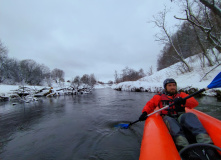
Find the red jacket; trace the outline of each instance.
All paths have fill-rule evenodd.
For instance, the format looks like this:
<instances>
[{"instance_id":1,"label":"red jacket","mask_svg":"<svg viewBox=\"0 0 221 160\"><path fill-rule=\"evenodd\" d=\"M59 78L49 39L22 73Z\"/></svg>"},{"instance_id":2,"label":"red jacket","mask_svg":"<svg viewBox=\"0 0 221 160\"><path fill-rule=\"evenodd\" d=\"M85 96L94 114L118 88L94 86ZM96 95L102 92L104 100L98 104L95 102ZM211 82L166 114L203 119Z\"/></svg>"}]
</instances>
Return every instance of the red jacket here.
<instances>
[{"instance_id":1,"label":"red jacket","mask_svg":"<svg viewBox=\"0 0 221 160\"><path fill-rule=\"evenodd\" d=\"M151 100L147 102L142 111L143 112L147 112L147 114L149 114L154 111L156 107L160 107L159 105L161 101L162 97L159 93L158 95L154 95L152 99L149 99ZM194 97L192 97L186 100L186 102L185 107L190 108L190 109L195 107L198 106L199 103L198 102ZM180 95L179 96L183 98L187 97L189 95L183 92L180 92ZM176 95L174 96L166 96L170 99L175 99L173 98L177 96Z\"/></svg>"}]
</instances>

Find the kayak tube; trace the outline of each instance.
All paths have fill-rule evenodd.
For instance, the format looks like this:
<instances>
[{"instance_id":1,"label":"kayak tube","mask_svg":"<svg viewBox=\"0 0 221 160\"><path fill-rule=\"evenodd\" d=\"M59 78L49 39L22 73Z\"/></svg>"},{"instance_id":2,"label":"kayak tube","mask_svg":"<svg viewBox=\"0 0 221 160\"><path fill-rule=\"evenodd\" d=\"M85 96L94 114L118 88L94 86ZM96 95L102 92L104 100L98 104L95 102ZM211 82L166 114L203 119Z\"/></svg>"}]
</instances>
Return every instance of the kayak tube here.
<instances>
[{"instance_id":1,"label":"kayak tube","mask_svg":"<svg viewBox=\"0 0 221 160\"><path fill-rule=\"evenodd\" d=\"M204 113L194 109L190 109L186 108L186 112L191 112L195 114L199 119L204 127L207 131L207 132L210 136L214 144L215 145L219 147L220 149L221 147L221 121L215 118Z\"/></svg>"},{"instance_id":2,"label":"kayak tube","mask_svg":"<svg viewBox=\"0 0 221 160\"><path fill-rule=\"evenodd\" d=\"M159 113L157 113L147 118L145 122L142 141L140 151L140 155L139 160L149 160L153 159L170 160L181 160L181 158L176 147L174 142L162 118ZM201 112L194 109L190 109L186 108L186 112L191 112L197 115L197 116L207 131L216 146L221 147L221 121L204 113Z\"/></svg>"}]
</instances>

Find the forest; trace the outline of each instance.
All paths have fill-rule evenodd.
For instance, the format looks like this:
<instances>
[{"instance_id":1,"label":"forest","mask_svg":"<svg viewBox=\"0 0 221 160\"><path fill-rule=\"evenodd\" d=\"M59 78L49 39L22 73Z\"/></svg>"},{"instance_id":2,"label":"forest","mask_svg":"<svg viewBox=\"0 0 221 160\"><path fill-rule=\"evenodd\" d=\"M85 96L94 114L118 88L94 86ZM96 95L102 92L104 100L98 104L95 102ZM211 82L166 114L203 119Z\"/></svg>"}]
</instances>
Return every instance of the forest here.
<instances>
[{"instance_id":1,"label":"forest","mask_svg":"<svg viewBox=\"0 0 221 160\"><path fill-rule=\"evenodd\" d=\"M7 84L21 84L38 85L42 85L40 84L46 83L50 86L53 80L57 82L65 81L64 80L64 74L65 74L63 70L56 68L51 71L50 71L49 67L48 67L43 64L39 64L33 60L31 59L27 59L19 61L19 60L13 58L9 58L8 55L8 51L1 41L0 42L0 83Z\"/></svg>"},{"instance_id":2,"label":"forest","mask_svg":"<svg viewBox=\"0 0 221 160\"><path fill-rule=\"evenodd\" d=\"M51 71L50 70L47 66L43 64L39 64L35 61L31 59L27 59L19 61L19 60L11 58L8 57L8 51L1 41L0 42L0 83L5 84L9 84L13 85L16 84L41 85L45 85L51 86L53 82L57 83L61 83L65 81L64 76L65 76L65 72L63 70L56 68ZM82 77L78 76L76 76L72 81L68 80L73 86L78 87L82 84L85 85L89 86L93 86L96 82L96 78L95 78L94 74L89 75L85 73Z\"/></svg>"},{"instance_id":3,"label":"forest","mask_svg":"<svg viewBox=\"0 0 221 160\"><path fill-rule=\"evenodd\" d=\"M220 60L219 55L221 51L221 1L217 0L173 0L172 3L176 3L177 7L179 7L185 17L180 17L174 16L174 19L177 19L181 21L181 24L176 26L176 32L172 34L167 26L167 21L166 16L171 11L165 7L164 11L160 11L157 15L153 16L153 20L150 22L160 29L160 32L155 35L156 41L158 41L164 46L161 52L158 56L157 63L157 71L161 70L174 64L178 62L182 62L180 67L178 68L179 72L183 73L192 71L191 62L193 61L186 61L185 59L190 56L197 55L200 60L202 68L206 66L212 66L216 67L220 65ZM115 73L115 82L118 83L126 81L135 81L145 76L149 76L153 74L153 70L152 65L145 74L143 69L136 71L128 67L124 68L119 74L116 70Z\"/></svg>"},{"instance_id":4,"label":"forest","mask_svg":"<svg viewBox=\"0 0 221 160\"><path fill-rule=\"evenodd\" d=\"M221 0L173 0L172 3L176 3L182 12L184 16L183 17L179 17L175 15L174 18L181 21L181 25L175 27L179 28L172 34L167 27L166 22L166 16L170 10L165 7L164 11L159 12L158 15L154 16L154 20L152 21L155 25L161 29L161 32L156 34L156 40L164 45L163 49L158 57L157 64L157 70L160 70L181 61L182 63L183 72L191 72L191 62L186 62L185 58L198 54L201 61L201 66L203 67L207 65L212 66L220 64L220 60L218 56L213 50L217 50L220 55L221 49Z\"/></svg>"}]
</instances>

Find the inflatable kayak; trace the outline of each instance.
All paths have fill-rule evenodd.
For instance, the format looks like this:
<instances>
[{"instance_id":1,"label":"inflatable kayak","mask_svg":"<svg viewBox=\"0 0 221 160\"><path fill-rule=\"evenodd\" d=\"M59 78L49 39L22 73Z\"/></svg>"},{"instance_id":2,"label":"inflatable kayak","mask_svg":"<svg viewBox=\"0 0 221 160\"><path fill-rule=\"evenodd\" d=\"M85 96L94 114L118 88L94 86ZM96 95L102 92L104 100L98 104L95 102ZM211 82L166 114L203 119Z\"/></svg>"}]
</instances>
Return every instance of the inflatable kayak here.
<instances>
[{"instance_id":1,"label":"inflatable kayak","mask_svg":"<svg viewBox=\"0 0 221 160\"><path fill-rule=\"evenodd\" d=\"M181 158L178 152L174 142L162 118L159 113L156 113L148 118L145 122L142 141L141 145L140 154L139 160L150 160L154 159L159 160L181 160ZM194 109L190 109L186 108L186 112L191 112L197 115L197 116L207 131L216 146L221 147L221 121L204 113L201 112Z\"/></svg>"}]
</instances>

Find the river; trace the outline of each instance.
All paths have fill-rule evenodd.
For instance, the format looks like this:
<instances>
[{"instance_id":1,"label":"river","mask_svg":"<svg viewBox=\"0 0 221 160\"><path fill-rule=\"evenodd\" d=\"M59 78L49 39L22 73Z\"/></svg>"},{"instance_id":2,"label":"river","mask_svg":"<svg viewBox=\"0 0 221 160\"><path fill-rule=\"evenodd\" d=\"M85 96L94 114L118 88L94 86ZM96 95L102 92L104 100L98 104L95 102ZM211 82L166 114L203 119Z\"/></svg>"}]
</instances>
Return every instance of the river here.
<instances>
[{"instance_id":1,"label":"river","mask_svg":"<svg viewBox=\"0 0 221 160\"><path fill-rule=\"evenodd\" d=\"M138 122L129 129L122 129L114 127L114 125L124 122L126 123L137 120L141 113L142 108L146 103L154 94L145 92L121 92L110 89L96 89L90 94L67 96L62 96L55 98L42 98L37 102L18 104L13 106L11 102L0 102L0 159L3 160L75 160L139 160L139 153L142 137L144 122ZM200 105L196 108L221 120L221 102L217 102L215 97L205 97L198 99Z\"/></svg>"}]
</instances>

